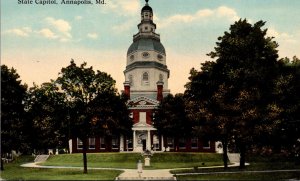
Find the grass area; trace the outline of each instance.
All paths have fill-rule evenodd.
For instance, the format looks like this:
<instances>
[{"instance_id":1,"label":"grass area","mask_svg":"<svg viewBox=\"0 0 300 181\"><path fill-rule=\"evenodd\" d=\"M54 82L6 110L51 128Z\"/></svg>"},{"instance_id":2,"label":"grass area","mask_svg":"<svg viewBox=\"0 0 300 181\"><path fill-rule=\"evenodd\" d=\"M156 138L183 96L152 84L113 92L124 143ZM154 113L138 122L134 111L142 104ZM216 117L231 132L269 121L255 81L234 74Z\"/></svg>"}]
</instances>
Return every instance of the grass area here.
<instances>
[{"instance_id":1,"label":"grass area","mask_svg":"<svg viewBox=\"0 0 300 181\"><path fill-rule=\"evenodd\" d=\"M151 166L144 169L161 169L170 168L168 169L177 168L184 168L197 166L199 167L217 165L222 165L222 158L220 154L202 153L155 153L151 158ZM91 154L87 154L88 160L88 167L116 168L136 168L136 164L138 160L142 160L143 158L141 154L135 153L103 153ZM70 155L58 155L52 156L42 165L61 166L82 166L82 154L72 154Z\"/></svg>"},{"instance_id":2,"label":"grass area","mask_svg":"<svg viewBox=\"0 0 300 181\"><path fill-rule=\"evenodd\" d=\"M22 156L13 162L4 165L4 171L1 172L1 178L5 179L6 180L114 180L120 173L121 175L121 171L109 170L88 170L88 174L83 174L83 171L80 169L48 169L30 168L26 168L20 167L21 164L29 162L33 162L33 158L30 156Z\"/></svg>"},{"instance_id":3,"label":"grass area","mask_svg":"<svg viewBox=\"0 0 300 181\"><path fill-rule=\"evenodd\" d=\"M155 153L151 159L151 167L148 168L151 169L163 169L167 168L171 169L176 168L188 168L197 166L198 167L221 165L222 165L222 155L213 153Z\"/></svg>"},{"instance_id":4,"label":"grass area","mask_svg":"<svg viewBox=\"0 0 300 181\"><path fill-rule=\"evenodd\" d=\"M177 176L177 180L271 180L294 179L300 179L300 171L292 172L287 172L265 173L247 173L242 171L252 171L275 170L283 170L296 169L300 169L300 165L296 165L294 160L289 158L274 156L263 157L260 156L253 155L249 157L248 161L251 165L242 170L238 168L229 168L225 171L223 168L203 169L200 168L196 170L194 169L181 169L170 171L174 174L187 173L194 173L215 172L241 172L239 173L217 173L219 174L214 173L207 175L191 175Z\"/></svg>"},{"instance_id":5,"label":"grass area","mask_svg":"<svg viewBox=\"0 0 300 181\"><path fill-rule=\"evenodd\" d=\"M173 170L170 172L174 174L187 173L197 173L216 172L222 172L226 171L230 172L241 171L254 171L273 170L281 170L296 169L300 169L300 165L295 165L294 163L290 162L264 162L266 163L259 162L255 163L253 162L248 166L246 166L246 168L241 170L237 167L229 167L228 169L224 170L224 168L198 168L197 170L193 169L179 169Z\"/></svg>"},{"instance_id":6,"label":"grass area","mask_svg":"<svg viewBox=\"0 0 300 181\"><path fill-rule=\"evenodd\" d=\"M299 180L300 178L300 172L282 172L278 173L242 173L226 174L222 174L202 175L193 175L177 176L177 180L277 180L290 179L294 179Z\"/></svg>"},{"instance_id":7,"label":"grass area","mask_svg":"<svg viewBox=\"0 0 300 181\"><path fill-rule=\"evenodd\" d=\"M1 174L1 178L9 180L114 180L122 171L106 170L88 170L88 174L83 174L81 169L50 169L24 168L20 167L21 164L34 161L32 156L23 156L11 163L4 165L5 170ZM206 169L199 167L214 165L222 165L222 157L220 154L198 153L155 153L151 159L152 166L148 169L193 167L197 166L198 170L192 169L178 169L171 172L175 174L182 173L205 172L224 172L223 168ZM288 172L266 173L247 173L237 168L229 168L228 171L242 171L239 173L213 173L210 175L193 175L177 176L177 180L271 180L294 179L300 179L300 172ZM99 153L95 154L88 154L88 167L103 167L110 168L114 167L119 168L136 168L136 162L143 157L136 153ZM245 171L258 170L268 170L291 169L300 169L300 165L296 165L293 159L282 158L278 157L266 157L252 156L247 161L252 165L246 167ZM82 154L66 154L64 155L55 155L50 157L44 165L77 166L82 166Z\"/></svg>"},{"instance_id":8,"label":"grass area","mask_svg":"<svg viewBox=\"0 0 300 181\"><path fill-rule=\"evenodd\" d=\"M136 168L136 164L138 160L142 159L142 158L141 154L135 153L88 153L87 156L87 161L88 167L93 167L93 168L97 167L104 168ZM41 164L43 165L52 166L76 166L81 167L83 166L82 155L81 153L77 154L66 154L56 155L50 156L46 162Z\"/></svg>"}]
</instances>

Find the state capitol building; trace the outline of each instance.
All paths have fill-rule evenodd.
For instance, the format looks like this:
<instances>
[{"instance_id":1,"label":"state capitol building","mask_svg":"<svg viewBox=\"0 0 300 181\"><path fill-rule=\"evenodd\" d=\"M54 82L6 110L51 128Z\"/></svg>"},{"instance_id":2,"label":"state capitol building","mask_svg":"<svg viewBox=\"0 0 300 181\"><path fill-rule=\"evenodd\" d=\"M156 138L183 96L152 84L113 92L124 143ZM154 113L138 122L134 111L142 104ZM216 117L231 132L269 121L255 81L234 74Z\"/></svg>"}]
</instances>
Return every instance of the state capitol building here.
<instances>
[{"instance_id":1,"label":"state capitol building","mask_svg":"<svg viewBox=\"0 0 300 181\"><path fill-rule=\"evenodd\" d=\"M133 119L132 136L116 135L108 137L103 136L95 138L89 138L89 143L87 152L124 152L128 151L135 152L141 152L145 150L160 151L182 152L186 151L205 152L215 152L215 142L202 140L196 137L175 139L175 138L158 135L156 128L152 125L152 120L155 109L159 106L161 100L170 93L168 86L168 80L170 75L170 71L167 66L166 50L160 40L160 35L156 33L156 25L153 21L153 11L146 0L146 4L141 11L141 22L137 25L138 29L138 33L133 36L133 42L129 47L127 53L126 67L124 71L125 78L124 87L124 93L129 97L128 108L130 112L130 117ZM70 151L74 153L81 152L82 148L82 141L74 138L70 144Z\"/></svg>"}]
</instances>

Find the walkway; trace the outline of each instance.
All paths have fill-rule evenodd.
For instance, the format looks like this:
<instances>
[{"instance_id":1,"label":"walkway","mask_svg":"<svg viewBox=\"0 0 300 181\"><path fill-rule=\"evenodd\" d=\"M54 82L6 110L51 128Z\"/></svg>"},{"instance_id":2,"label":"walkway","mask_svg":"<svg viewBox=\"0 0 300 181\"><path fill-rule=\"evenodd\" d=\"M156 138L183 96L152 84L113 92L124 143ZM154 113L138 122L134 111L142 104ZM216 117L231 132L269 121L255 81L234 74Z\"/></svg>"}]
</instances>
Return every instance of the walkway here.
<instances>
[{"instance_id":1,"label":"walkway","mask_svg":"<svg viewBox=\"0 0 300 181\"><path fill-rule=\"evenodd\" d=\"M124 172L115 179L118 180L176 180L176 179L170 172L171 169L148 170L143 170L143 172L139 175L137 171L137 169L132 169L112 168L94 168L88 167L88 169L97 170L119 170ZM39 165L37 164L42 162L32 162L34 163L30 163L22 164L21 167L39 168L43 168L54 169L52 168L68 169L72 168L79 169L83 169L83 167L63 166L45 166Z\"/></svg>"},{"instance_id":2,"label":"walkway","mask_svg":"<svg viewBox=\"0 0 300 181\"><path fill-rule=\"evenodd\" d=\"M221 172L217 172L195 173L188 173L178 174L174 175L170 173L170 171L175 169L167 169L147 170L143 170L143 172L139 175L136 169L132 169L112 168L90 168L90 167L87 169L102 170L119 170L124 172L115 179L118 180L176 180L175 176L184 175L199 175L218 174L222 174L249 173L266 173L287 172L300 172L300 169L275 170L253 171L237 171ZM27 163L20 166L22 166L22 167L43 168L72 168L83 169L82 167L62 166L45 166L37 165L37 163ZM222 166L213 166L209 167L200 167L203 168L213 168L224 167ZM229 165L229 167L235 167L240 165L236 162L235 164ZM190 168L176 168L179 169L192 169Z\"/></svg>"}]
</instances>

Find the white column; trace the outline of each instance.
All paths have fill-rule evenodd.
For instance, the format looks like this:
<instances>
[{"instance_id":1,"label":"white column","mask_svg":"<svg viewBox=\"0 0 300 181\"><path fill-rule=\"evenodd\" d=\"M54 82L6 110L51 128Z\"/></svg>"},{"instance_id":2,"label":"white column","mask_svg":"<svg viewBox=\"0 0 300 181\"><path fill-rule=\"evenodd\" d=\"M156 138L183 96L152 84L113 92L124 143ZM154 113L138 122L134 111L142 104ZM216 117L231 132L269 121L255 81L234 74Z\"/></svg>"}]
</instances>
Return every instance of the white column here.
<instances>
[{"instance_id":1,"label":"white column","mask_svg":"<svg viewBox=\"0 0 300 181\"><path fill-rule=\"evenodd\" d=\"M161 139L161 151L165 151L164 144L164 139L162 134Z\"/></svg>"},{"instance_id":2,"label":"white column","mask_svg":"<svg viewBox=\"0 0 300 181\"><path fill-rule=\"evenodd\" d=\"M151 141L150 130L148 130L148 136L147 141L147 145L146 145L148 150L151 150Z\"/></svg>"},{"instance_id":3,"label":"white column","mask_svg":"<svg viewBox=\"0 0 300 181\"><path fill-rule=\"evenodd\" d=\"M120 138L120 151L124 151L124 137L121 133Z\"/></svg>"},{"instance_id":4,"label":"white column","mask_svg":"<svg viewBox=\"0 0 300 181\"><path fill-rule=\"evenodd\" d=\"M133 151L135 151L136 147L136 131L134 129L133 134Z\"/></svg>"}]
</instances>

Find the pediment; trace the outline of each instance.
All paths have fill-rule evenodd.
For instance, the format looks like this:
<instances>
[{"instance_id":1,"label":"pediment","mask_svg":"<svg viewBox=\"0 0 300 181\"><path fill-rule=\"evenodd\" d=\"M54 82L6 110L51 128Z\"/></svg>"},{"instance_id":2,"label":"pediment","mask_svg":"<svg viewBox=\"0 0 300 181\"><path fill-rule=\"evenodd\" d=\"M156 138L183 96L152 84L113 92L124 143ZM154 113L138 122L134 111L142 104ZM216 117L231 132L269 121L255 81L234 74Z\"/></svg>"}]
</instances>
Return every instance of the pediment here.
<instances>
[{"instance_id":1,"label":"pediment","mask_svg":"<svg viewBox=\"0 0 300 181\"><path fill-rule=\"evenodd\" d=\"M129 108L154 108L158 106L159 105L159 101L155 100L142 96L138 97L137 97L131 100L129 100L127 104L128 104Z\"/></svg>"},{"instance_id":2,"label":"pediment","mask_svg":"<svg viewBox=\"0 0 300 181\"><path fill-rule=\"evenodd\" d=\"M143 123L139 122L135 124L134 123L133 127L152 127L152 126L146 123Z\"/></svg>"},{"instance_id":3,"label":"pediment","mask_svg":"<svg viewBox=\"0 0 300 181\"><path fill-rule=\"evenodd\" d=\"M143 123L139 122L135 124L134 124L132 128L132 130L157 130L157 129L153 127L153 126L146 123Z\"/></svg>"}]
</instances>

